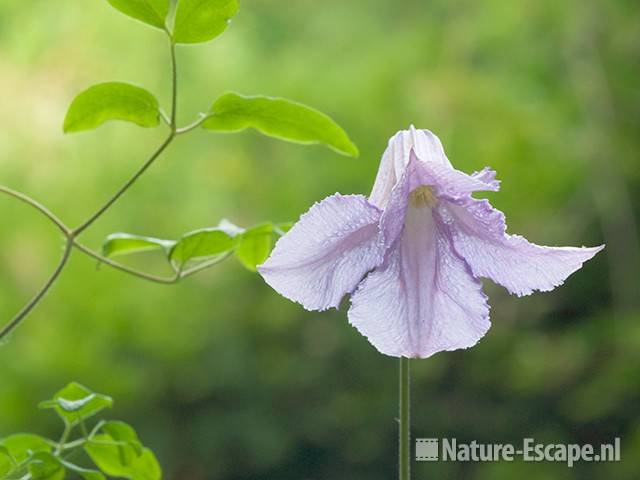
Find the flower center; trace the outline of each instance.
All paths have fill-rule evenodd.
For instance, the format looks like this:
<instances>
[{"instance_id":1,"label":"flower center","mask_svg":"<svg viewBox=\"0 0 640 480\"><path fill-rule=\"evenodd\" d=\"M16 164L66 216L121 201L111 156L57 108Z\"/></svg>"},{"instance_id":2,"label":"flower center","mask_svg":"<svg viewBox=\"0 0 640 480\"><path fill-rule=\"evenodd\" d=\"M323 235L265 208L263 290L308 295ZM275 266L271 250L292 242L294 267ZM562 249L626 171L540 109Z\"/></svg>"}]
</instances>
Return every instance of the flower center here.
<instances>
[{"instance_id":1,"label":"flower center","mask_svg":"<svg viewBox=\"0 0 640 480\"><path fill-rule=\"evenodd\" d=\"M409 196L409 201L411 205L417 208L428 206L429 207L433 207L437 203L437 199L430 187L424 185L418 187L411 192Z\"/></svg>"}]
</instances>

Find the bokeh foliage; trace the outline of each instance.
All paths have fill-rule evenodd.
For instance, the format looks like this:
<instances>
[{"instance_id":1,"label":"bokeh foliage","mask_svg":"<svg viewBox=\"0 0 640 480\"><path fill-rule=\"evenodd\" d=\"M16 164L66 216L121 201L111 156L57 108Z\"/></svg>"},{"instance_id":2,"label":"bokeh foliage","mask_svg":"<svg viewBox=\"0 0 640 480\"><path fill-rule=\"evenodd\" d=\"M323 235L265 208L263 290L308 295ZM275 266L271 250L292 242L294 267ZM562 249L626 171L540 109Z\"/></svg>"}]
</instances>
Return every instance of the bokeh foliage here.
<instances>
[{"instance_id":1,"label":"bokeh foliage","mask_svg":"<svg viewBox=\"0 0 640 480\"><path fill-rule=\"evenodd\" d=\"M503 180L502 191L489 197L506 213L511 229L540 244L607 245L607 249L553 293L518 299L490 286L493 327L477 347L413 363L414 435L494 442L519 441L524 435L551 442L608 442L622 436L622 463L577 465L571 470L560 464L416 464L416 475L447 478L637 478L640 462L634 455L640 447L640 309L638 296L640 171L638 158L640 11L633 1L422 1L354 0L350 2L299 0L282 8L266 0L246 2L224 35L206 47L181 47L181 124L190 121L200 108L228 90L287 97L322 109L343 125L360 148L360 159L344 158L326 149L285 144L249 132L229 136L198 132L174 145L155 167L86 237L95 247L114 230L168 238L227 219L241 225L294 219L317 200L333 193L368 193L388 137L411 123L439 134L455 166L469 172L491 164ZM52 435L58 426L44 414L33 414L36 401L73 379L115 396L117 416L133 424L160 459L169 479L302 478L392 479L396 469L396 361L380 355L346 323L344 312L309 313L275 295L257 276L230 262L176 286L147 284L76 255L51 295L0 351L0 437L24 429ZM38 197L73 226L90 214L160 141L161 133L118 124L105 125L97 135L62 136L62 123L68 103L79 90L105 78L144 85L168 103L169 65L161 35L113 12L106 1L3 0L0 4L0 181ZM15 312L46 275L59 254L58 232L27 208L4 199L0 201L0 313ZM163 272L163 259L151 253L135 261Z\"/></svg>"}]
</instances>

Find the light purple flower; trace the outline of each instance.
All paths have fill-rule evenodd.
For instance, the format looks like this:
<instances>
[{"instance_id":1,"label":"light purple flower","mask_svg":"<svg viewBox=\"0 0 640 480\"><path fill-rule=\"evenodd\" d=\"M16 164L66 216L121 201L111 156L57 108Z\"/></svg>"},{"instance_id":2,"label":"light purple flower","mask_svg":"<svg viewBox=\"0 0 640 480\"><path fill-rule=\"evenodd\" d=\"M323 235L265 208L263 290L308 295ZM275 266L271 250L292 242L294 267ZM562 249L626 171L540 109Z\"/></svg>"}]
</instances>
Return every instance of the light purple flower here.
<instances>
[{"instance_id":1,"label":"light purple flower","mask_svg":"<svg viewBox=\"0 0 640 480\"><path fill-rule=\"evenodd\" d=\"M440 351L467 348L477 343L490 327L489 308L479 277L487 277L519 296L531 294L534 290L549 291L556 287L604 247L586 248L537 246L520 236L506 234L505 216L486 200L473 199L473 191L500 189L494 171L488 168L470 175L454 169L445 154L439 139L431 131L412 128L394 135L384 153L370 199L360 195L333 195L314 205L278 242L270 257L259 269L266 282L282 295L301 304L308 310L323 310L338 306L345 294L352 294L348 320L381 352L388 355L426 358Z\"/></svg>"}]
</instances>

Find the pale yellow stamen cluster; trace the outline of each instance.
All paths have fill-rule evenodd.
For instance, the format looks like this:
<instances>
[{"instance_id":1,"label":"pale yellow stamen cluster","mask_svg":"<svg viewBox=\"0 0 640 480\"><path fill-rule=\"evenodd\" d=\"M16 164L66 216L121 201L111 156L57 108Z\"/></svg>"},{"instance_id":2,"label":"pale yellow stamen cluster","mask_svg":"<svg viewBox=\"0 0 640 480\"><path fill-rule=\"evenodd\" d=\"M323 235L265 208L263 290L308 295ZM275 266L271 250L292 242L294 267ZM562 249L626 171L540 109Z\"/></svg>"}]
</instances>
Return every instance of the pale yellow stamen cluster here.
<instances>
[{"instance_id":1,"label":"pale yellow stamen cluster","mask_svg":"<svg viewBox=\"0 0 640 480\"><path fill-rule=\"evenodd\" d=\"M409 201L411 205L417 208L426 207L424 206L433 207L437 203L437 199L430 187L424 185L418 187L411 192L409 196Z\"/></svg>"}]
</instances>

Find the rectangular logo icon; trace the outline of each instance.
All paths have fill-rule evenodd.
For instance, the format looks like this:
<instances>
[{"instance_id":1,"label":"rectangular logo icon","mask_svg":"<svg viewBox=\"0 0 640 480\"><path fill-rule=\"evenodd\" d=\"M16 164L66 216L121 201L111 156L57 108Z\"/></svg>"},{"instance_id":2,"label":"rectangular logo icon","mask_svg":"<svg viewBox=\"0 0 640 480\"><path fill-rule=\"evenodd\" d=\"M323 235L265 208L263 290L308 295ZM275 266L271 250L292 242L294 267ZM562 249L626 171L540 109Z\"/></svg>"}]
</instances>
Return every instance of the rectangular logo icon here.
<instances>
[{"instance_id":1,"label":"rectangular logo icon","mask_svg":"<svg viewBox=\"0 0 640 480\"><path fill-rule=\"evenodd\" d=\"M438 439L427 439L422 438L416 439L415 448L415 457L416 461L437 461L439 449L438 448Z\"/></svg>"}]
</instances>

